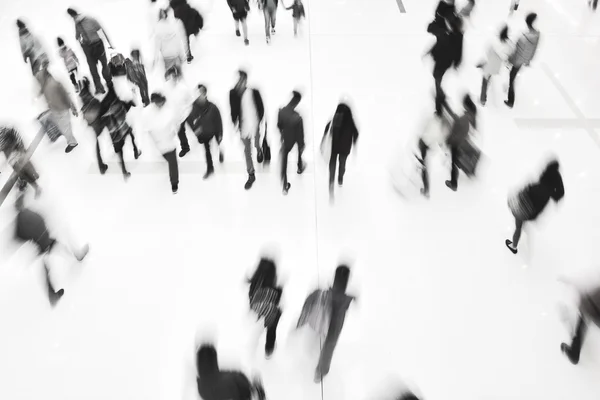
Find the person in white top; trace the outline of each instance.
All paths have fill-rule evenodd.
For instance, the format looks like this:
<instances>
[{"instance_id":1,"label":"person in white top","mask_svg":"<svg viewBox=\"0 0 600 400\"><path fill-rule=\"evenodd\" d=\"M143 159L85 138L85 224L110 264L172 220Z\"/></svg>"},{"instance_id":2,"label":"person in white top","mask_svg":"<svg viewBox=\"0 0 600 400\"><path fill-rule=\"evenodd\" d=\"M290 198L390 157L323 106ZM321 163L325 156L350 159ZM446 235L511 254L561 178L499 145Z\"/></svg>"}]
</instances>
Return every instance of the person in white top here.
<instances>
[{"instance_id":1,"label":"person in white top","mask_svg":"<svg viewBox=\"0 0 600 400\"><path fill-rule=\"evenodd\" d=\"M483 74L481 92L480 101L483 106L485 106L487 99L487 91L489 82L491 78L499 73L503 65L506 65L507 60L512 51L512 44L508 37L508 28L506 25L500 32L499 37L492 42L488 48L485 61L480 65Z\"/></svg>"},{"instance_id":2,"label":"person in white top","mask_svg":"<svg viewBox=\"0 0 600 400\"><path fill-rule=\"evenodd\" d=\"M181 74L182 64L186 58L188 53L187 43L185 29L183 23L179 20L174 18L168 10L164 9L159 12L159 20L156 26L155 31L156 57L155 64L159 54L162 56L165 67L165 78L167 79L171 69L176 69L179 75Z\"/></svg>"},{"instance_id":3,"label":"person in white top","mask_svg":"<svg viewBox=\"0 0 600 400\"><path fill-rule=\"evenodd\" d=\"M179 157L184 157L190 150L190 148L186 133L185 121L191 110L194 99L193 95L193 91L181 75L178 75L178 71L174 69L167 72L169 82L167 84L167 96L172 107L177 110L177 116L180 126L178 133L178 136L181 147L181 151L179 153Z\"/></svg>"},{"instance_id":4,"label":"person in white top","mask_svg":"<svg viewBox=\"0 0 600 400\"><path fill-rule=\"evenodd\" d=\"M176 194L178 190L179 176L178 166L176 152L176 144L175 140L179 127L178 113L172 106L168 105L165 97L160 93L153 93L151 96L151 103L144 111L144 130L149 133L154 141L157 148L168 163L170 180L173 194Z\"/></svg>"}]
</instances>

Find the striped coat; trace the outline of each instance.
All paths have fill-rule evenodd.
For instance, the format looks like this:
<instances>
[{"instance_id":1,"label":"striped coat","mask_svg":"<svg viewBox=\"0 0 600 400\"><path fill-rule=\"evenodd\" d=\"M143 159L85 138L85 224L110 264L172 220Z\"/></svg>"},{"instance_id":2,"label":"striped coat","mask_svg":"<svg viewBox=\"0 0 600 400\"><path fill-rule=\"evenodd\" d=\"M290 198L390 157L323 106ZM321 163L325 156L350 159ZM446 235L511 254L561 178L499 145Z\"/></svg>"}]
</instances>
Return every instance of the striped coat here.
<instances>
[{"instance_id":1,"label":"striped coat","mask_svg":"<svg viewBox=\"0 0 600 400\"><path fill-rule=\"evenodd\" d=\"M265 327L270 327L276 324L282 313L279 304L282 292L281 289L276 289L267 287L263 287L256 290L253 294L250 300L250 307L257 315L259 319L264 317L264 323Z\"/></svg>"}]
</instances>

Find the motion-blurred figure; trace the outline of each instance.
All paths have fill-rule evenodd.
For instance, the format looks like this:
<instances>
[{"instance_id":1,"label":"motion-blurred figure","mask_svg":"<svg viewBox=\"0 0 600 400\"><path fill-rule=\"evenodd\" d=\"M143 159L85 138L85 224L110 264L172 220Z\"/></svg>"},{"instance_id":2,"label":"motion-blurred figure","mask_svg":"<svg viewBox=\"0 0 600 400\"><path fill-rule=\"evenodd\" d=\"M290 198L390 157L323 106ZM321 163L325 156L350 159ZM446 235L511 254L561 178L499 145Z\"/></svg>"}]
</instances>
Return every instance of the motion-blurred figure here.
<instances>
[{"instance_id":1,"label":"motion-blurred figure","mask_svg":"<svg viewBox=\"0 0 600 400\"><path fill-rule=\"evenodd\" d=\"M30 160L24 163L23 162L25 158L26 150L19 132L15 128L4 126L0 126L0 150L3 154L17 176L18 186L21 191L25 190L27 183L34 188L37 198L41 193L41 189L37 182L39 175Z\"/></svg>"},{"instance_id":2,"label":"motion-blurred figure","mask_svg":"<svg viewBox=\"0 0 600 400\"><path fill-rule=\"evenodd\" d=\"M514 12L518 10L519 6L520 0L511 0L511 7L509 13L509 14L513 14Z\"/></svg>"},{"instance_id":3,"label":"motion-blurred figure","mask_svg":"<svg viewBox=\"0 0 600 400\"><path fill-rule=\"evenodd\" d=\"M506 25L500 32L499 36L488 48L486 55L486 59L480 66L482 70L482 82L480 100L482 106L485 106L487 102L488 85L492 77L498 75L501 69L505 64L512 51L512 44L508 37L508 28Z\"/></svg>"},{"instance_id":4,"label":"motion-blurred figure","mask_svg":"<svg viewBox=\"0 0 600 400\"><path fill-rule=\"evenodd\" d=\"M231 119L236 130L240 132L241 137L244 147L246 166L249 177L245 185L246 190L250 190L256 180L255 171L252 159L252 140L257 151L257 163L263 163L263 153L260 138L260 128L265 116L265 112L263 100L260 92L256 89L249 89L247 83L248 77L246 71L239 71L239 79L235 86L230 92L229 96L231 115Z\"/></svg>"},{"instance_id":5,"label":"motion-blurred figure","mask_svg":"<svg viewBox=\"0 0 600 400\"><path fill-rule=\"evenodd\" d=\"M38 248L38 253L42 257L46 275L46 282L49 300L53 307L64 294L64 289L56 290L50 279L50 266L47 262L51 252L56 249L61 249L71 254L80 262L85 258L89 250L88 244L76 251L72 252L64 245L49 235L45 220L42 215L26 207L24 203L24 195L20 194L16 201L15 205L18 212L16 223L15 237L19 240L25 242L33 242Z\"/></svg>"},{"instance_id":6,"label":"motion-blurred figure","mask_svg":"<svg viewBox=\"0 0 600 400\"><path fill-rule=\"evenodd\" d=\"M215 347L209 344L204 344L198 350L196 356L197 371L198 375L197 382L198 393L203 400L265 400L266 398L264 389L261 382L257 379L252 382L241 372L237 371L223 371L219 369L217 354Z\"/></svg>"},{"instance_id":7,"label":"motion-blurred figure","mask_svg":"<svg viewBox=\"0 0 600 400\"><path fill-rule=\"evenodd\" d=\"M23 21L18 19L16 23L19 30L19 40L22 54L25 64L29 59L29 61L33 76L35 77L39 71L47 68L49 64L49 58L38 38L31 33Z\"/></svg>"},{"instance_id":8,"label":"motion-blurred figure","mask_svg":"<svg viewBox=\"0 0 600 400\"><path fill-rule=\"evenodd\" d=\"M155 29L155 44L156 48L155 65L157 62L159 54L161 55L164 63L165 73L165 79L167 79L167 73L173 68L178 69L178 74L182 74L182 63L187 57L188 52L185 28L182 22L170 15L167 8L159 11L159 20Z\"/></svg>"},{"instance_id":9,"label":"motion-blurred figure","mask_svg":"<svg viewBox=\"0 0 600 400\"><path fill-rule=\"evenodd\" d=\"M284 107L279 110L277 126L281 134L281 176L283 187L283 193L287 194L291 186L287 178L287 164L289 153L297 144L298 152L297 174L302 174L307 166L302 159L302 155L305 148L304 131L304 127L303 120L299 113L295 110L301 100L302 96L299 92L294 91L291 101Z\"/></svg>"},{"instance_id":10,"label":"motion-blurred figure","mask_svg":"<svg viewBox=\"0 0 600 400\"><path fill-rule=\"evenodd\" d=\"M418 141L418 148L420 156L419 160L421 165L421 172L422 186L421 193L424 197L429 198L429 191L430 187L428 170L427 165L428 153L435 148L441 146L446 139L446 135L449 129L448 123L444 118L434 115L433 117L429 116L424 120L420 130L420 135Z\"/></svg>"},{"instance_id":11,"label":"motion-blurred figure","mask_svg":"<svg viewBox=\"0 0 600 400\"><path fill-rule=\"evenodd\" d=\"M135 88L135 84L128 78L128 73L127 66L132 62L123 56L123 54L116 52L111 57L109 63L109 69L112 80L114 91L120 100L126 103L130 103L135 107L138 103L138 99Z\"/></svg>"},{"instance_id":12,"label":"motion-blurred figure","mask_svg":"<svg viewBox=\"0 0 600 400\"><path fill-rule=\"evenodd\" d=\"M273 260L263 257L253 275L249 280L249 295L250 309L256 314L258 319L263 321L267 331L266 336L265 353L267 358L270 358L275 349L276 335L277 328L282 312L279 305L281 300L283 289L277 283L277 273L276 266Z\"/></svg>"},{"instance_id":13,"label":"motion-blurred figure","mask_svg":"<svg viewBox=\"0 0 600 400\"><path fill-rule=\"evenodd\" d=\"M81 15L70 7L67 12L73 19L75 23L76 34L76 38L80 43L83 50L86 56L90 72L91 72L96 90L96 94L104 94L105 90L100 79L97 67L99 61L102 65L102 74L108 87L111 87L111 77L109 71L105 48L102 38L103 36L110 48L114 48L105 31L95 18Z\"/></svg>"},{"instance_id":14,"label":"motion-blurred figure","mask_svg":"<svg viewBox=\"0 0 600 400\"><path fill-rule=\"evenodd\" d=\"M210 146L211 141L213 137L219 146L219 161L221 164L224 160L224 156L220 146L223 136L223 126L221 114L218 107L207 99L207 87L199 84L198 89L199 95L192 105L192 109L186 121L193 131L196 136L199 143L204 145L207 165L207 170L203 179L208 179L214 172L214 168Z\"/></svg>"},{"instance_id":15,"label":"motion-blurred figure","mask_svg":"<svg viewBox=\"0 0 600 400\"><path fill-rule=\"evenodd\" d=\"M137 86L143 103L145 107L150 104L148 84L145 67L142 61L141 55L138 49L131 50L131 59L125 59L126 64L127 76L130 81Z\"/></svg>"},{"instance_id":16,"label":"motion-blurred figure","mask_svg":"<svg viewBox=\"0 0 600 400\"><path fill-rule=\"evenodd\" d=\"M320 382L329 372L332 357L344 324L347 311L355 296L349 296L346 292L350 275L350 269L343 264L336 268L334 280L332 287L326 290L322 290L318 289L309 295L304 304L297 326L298 329L308 323L311 328L325 338L323 342L318 364L315 373L315 382Z\"/></svg>"},{"instance_id":17,"label":"motion-blurred figure","mask_svg":"<svg viewBox=\"0 0 600 400\"><path fill-rule=\"evenodd\" d=\"M187 138L185 121L191 110L193 99L192 91L188 84L180 74L178 68L173 68L167 72L168 83L166 87L168 91L166 94L173 109L176 113L176 117L179 122L178 138L180 143L181 149L179 153L179 157L184 157L190 150L190 146Z\"/></svg>"},{"instance_id":18,"label":"motion-blurred figure","mask_svg":"<svg viewBox=\"0 0 600 400\"><path fill-rule=\"evenodd\" d=\"M71 81L75 89L76 93L78 93L80 89L80 83L78 77L78 69L79 61L77 57L71 48L67 46L62 38L58 37L57 42L59 49L59 55L63 60L65 66L68 72Z\"/></svg>"},{"instance_id":19,"label":"motion-blurred figure","mask_svg":"<svg viewBox=\"0 0 600 400\"><path fill-rule=\"evenodd\" d=\"M292 15L294 22L294 36L297 37L298 32L302 19L306 17L305 10L302 0L294 0L293 5L285 9L288 10L292 9Z\"/></svg>"},{"instance_id":20,"label":"motion-blurred figure","mask_svg":"<svg viewBox=\"0 0 600 400\"><path fill-rule=\"evenodd\" d=\"M588 1L590 8L594 11L596 11L598 4L598 0L589 0L589 3Z\"/></svg>"},{"instance_id":21,"label":"motion-blurred figure","mask_svg":"<svg viewBox=\"0 0 600 400\"><path fill-rule=\"evenodd\" d=\"M534 12L527 15L525 20L528 28L527 32L523 33L520 39L517 41L515 49L509 60L512 67L509 78L509 84L508 97L504 104L511 108L514 106L515 98L515 91L514 87L516 78L520 70L524 66L529 66L536 53L540 37L540 32L533 26L538 16Z\"/></svg>"},{"instance_id":22,"label":"motion-blurred figure","mask_svg":"<svg viewBox=\"0 0 600 400\"><path fill-rule=\"evenodd\" d=\"M278 6L278 0L259 0L259 6L263 11L265 22L265 31L267 44L270 44L271 40L271 35L275 34L276 19L276 15Z\"/></svg>"},{"instance_id":23,"label":"motion-blurred figure","mask_svg":"<svg viewBox=\"0 0 600 400\"><path fill-rule=\"evenodd\" d=\"M179 19L183 24L185 28L188 54L187 55L187 62L190 63L194 58L191 51L189 38L193 35L193 36L197 37L204 24L203 18L197 10L190 6L187 0L170 0L170 5L173 10L175 18Z\"/></svg>"},{"instance_id":24,"label":"motion-blurred figure","mask_svg":"<svg viewBox=\"0 0 600 400\"><path fill-rule=\"evenodd\" d=\"M323 146L328 146L329 141L331 144L331 157L327 160L329 163L329 188L330 198L333 199L334 193L334 183L338 158L339 160L338 185L343 187L344 178L346 167L346 162L351 150L356 144L358 139L359 133L353 117L353 113L348 104L341 102L337 107L333 119L326 125L324 137L322 143Z\"/></svg>"},{"instance_id":25,"label":"motion-blurred figure","mask_svg":"<svg viewBox=\"0 0 600 400\"><path fill-rule=\"evenodd\" d=\"M243 32L244 42L247 47L249 45L248 34L248 29L246 20L247 18L248 12L250 9L249 0L226 0L231 10L235 24L236 32L236 36L240 37L240 21L241 23Z\"/></svg>"},{"instance_id":26,"label":"motion-blurred figure","mask_svg":"<svg viewBox=\"0 0 600 400\"><path fill-rule=\"evenodd\" d=\"M517 193L515 196L511 196L508 201L508 205L515 219L515 229L512 240L507 239L505 243L508 248L513 254L517 254L517 249L523 226L525 222L535 221L545 208L551 199L558 203L564 196L564 188L558 160L552 160L547 165L538 182L528 185Z\"/></svg>"}]
</instances>

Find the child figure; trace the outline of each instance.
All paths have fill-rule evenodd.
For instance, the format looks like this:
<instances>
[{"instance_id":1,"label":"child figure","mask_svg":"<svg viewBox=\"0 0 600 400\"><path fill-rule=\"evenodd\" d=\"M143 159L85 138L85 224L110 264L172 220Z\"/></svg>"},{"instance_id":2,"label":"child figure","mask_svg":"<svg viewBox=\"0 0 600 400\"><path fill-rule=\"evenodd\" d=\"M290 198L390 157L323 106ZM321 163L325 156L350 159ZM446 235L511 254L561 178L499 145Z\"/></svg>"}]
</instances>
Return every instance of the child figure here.
<instances>
[{"instance_id":1,"label":"child figure","mask_svg":"<svg viewBox=\"0 0 600 400\"><path fill-rule=\"evenodd\" d=\"M286 10L290 10L290 8L293 12L294 26L294 36L296 37L298 32L298 28L300 24L301 19L306 17L305 16L305 12L303 4L301 0L294 0L294 1L293 5L288 8L286 8Z\"/></svg>"},{"instance_id":2,"label":"child figure","mask_svg":"<svg viewBox=\"0 0 600 400\"><path fill-rule=\"evenodd\" d=\"M77 78L77 72L79 61L72 49L66 46L62 38L58 37L57 41L59 49L59 54L61 58L62 58L67 69L71 80L75 88L76 93L78 93L80 89L80 84Z\"/></svg>"},{"instance_id":3,"label":"child figure","mask_svg":"<svg viewBox=\"0 0 600 400\"><path fill-rule=\"evenodd\" d=\"M148 83L146 75L145 67L142 62L140 52L137 48L131 51L131 59L126 59L127 75L128 79L133 83L139 88L140 93L144 107L148 106L150 102L149 95L148 87Z\"/></svg>"}]
</instances>

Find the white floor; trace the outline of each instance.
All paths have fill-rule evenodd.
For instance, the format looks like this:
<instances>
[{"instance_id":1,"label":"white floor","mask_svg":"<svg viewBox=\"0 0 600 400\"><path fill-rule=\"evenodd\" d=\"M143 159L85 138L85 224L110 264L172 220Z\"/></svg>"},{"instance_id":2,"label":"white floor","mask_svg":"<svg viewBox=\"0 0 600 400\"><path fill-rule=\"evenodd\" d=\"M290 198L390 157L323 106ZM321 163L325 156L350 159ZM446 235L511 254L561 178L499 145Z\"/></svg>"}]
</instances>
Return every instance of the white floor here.
<instances>
[{"instance_id":1,"label":"white floor","mask_svg":"<svg viewBox=\"0 0 600 400\"><path fill-rule=\"evenodd\" d=\"M196 60L185 70L189 84L205 83L227 122L227 96L240 66L249 69L250 83L263 90L274 143L276 111L299 86L305 94L303 105L307 134L308 173L298 178L290 160L291 194L281 196L277 158L269 169L259 168L256 185L249 193L242 190L246 178L240 145L230 125L226 124L226 162L209 182L201 181L205 166L202 148L192 142L192 153L183 160L179 195L170 194L166 168L148 140L140 135L144 156L131 164L132 179L125 185L112 155L109 174L101 177L95 164L93 135L80 120L73 122L82 145L67 157L59 145L43 142L34 156L45 192L38 207L45 208L58 235L91 244L91 253L82 265L61 263L54 273L67 293L54 310L44 296L41 265L34 261L34 249L11 244L12 196L0 209L0 399L98 400L103 399L196 399L193 358L195 338L216 337L222 365L262 374L269 399L358 400L377 398L391 379L403 379L430 400L570 399L597 400L600 392L600 333L592 327L578 366L569 365L558 346L571 335L561 310L571 305L572 293L556 278L597 275L600 255L599 170L599 16L590 14L584 0L524 0L510 24L518 29L526 11L538 11L542 42L537 58L519 78L516 107L510 111L502 103L507 73L496 81L487 107L480 112L480 138L486 157L478 181L461 178L459 191L453 194L443 185L448 173L441 155L432 161L432 199L404 201L392 191L387 172L400 147L415 135L415 121L432 111L430 63L420 58L433 39L424 33L435 6L435 0L403 0L407 13L401 15L395 0L305 0L308 16L301 39L293 39L291 14L279 9L277 34L270 47L265 44L262 15L254 10L250 17L250 48L233 35L233 22L224 0L197 0L206 20L206 30L194 45ZM14 18L23 15L54 55L56 36L60 34L83 56L73 39L74 27L64 10L71 5L99 18L119 50L128 53L132 44L146 42L146 1L20 0L0 4L3 53L0 105L3 119L17 124L30 140L38 129L30 122L42 105L31 100L34 92L28 66L21 63ZM352 289L359 299L350 311L330 372L322 387L311 382L317 354L291 332L306 294L318 285L327 285L338 262L347 260L353 266ZM285 306L275 358L265 362L259 347L251 346L245 280L263 250L275 247L285 288ZM567 195L559 206L550 206L541 220L527 231L518 257L510 254L503 244L514 228L506 203L507 194L536 174L551 152L560 157ZM351 96L361 133L358 149L349 161L346 183L333 206L328 201L326 167L317 152L323 129L341 95ZM444 84L455 102L466 90L477 96L480 80L476 67L485 45L506 17L509 0L479 0L465 39L465 62L459 76L449 73ZM62 66L56 59L52 69L68 85ZM103 153L113 154L107 141Z\"/></svg>"}]
</instances>

